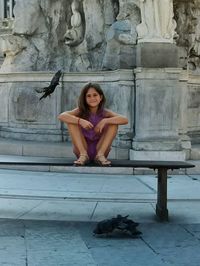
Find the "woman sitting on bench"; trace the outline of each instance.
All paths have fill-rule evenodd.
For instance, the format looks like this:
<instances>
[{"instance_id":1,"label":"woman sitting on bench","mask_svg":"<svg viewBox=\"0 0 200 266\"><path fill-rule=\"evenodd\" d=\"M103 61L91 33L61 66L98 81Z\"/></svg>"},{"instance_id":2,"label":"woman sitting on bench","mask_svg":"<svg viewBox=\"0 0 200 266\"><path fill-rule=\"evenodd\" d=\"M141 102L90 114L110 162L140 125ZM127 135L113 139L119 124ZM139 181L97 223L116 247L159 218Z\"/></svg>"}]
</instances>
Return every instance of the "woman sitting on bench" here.
<instances>
[{"instance_id":1,"label":"woman sitting on bench","mask_svg":"<svg viewBox=\"0 0 200 266\"><path fill-rule=\"evenodd\" d=\"M94 83L87 83L83 88L79 97L78 103L78 107L70 111L66 111L60 114L58 117L59 120L67 124L68 129L72 140L73 146L73 151L77 157L77 160L73 162L77 166L82 166L86 164L89 160L93 160L97 163L102 166L109 166L111 163L107 158L111 148L111 145L117 133L118 125L123 125L128 123L128 119L125 117L104 108L105 103L106 99L104 94L101 88L98 84Z\"/></svg>"}]
</instances>

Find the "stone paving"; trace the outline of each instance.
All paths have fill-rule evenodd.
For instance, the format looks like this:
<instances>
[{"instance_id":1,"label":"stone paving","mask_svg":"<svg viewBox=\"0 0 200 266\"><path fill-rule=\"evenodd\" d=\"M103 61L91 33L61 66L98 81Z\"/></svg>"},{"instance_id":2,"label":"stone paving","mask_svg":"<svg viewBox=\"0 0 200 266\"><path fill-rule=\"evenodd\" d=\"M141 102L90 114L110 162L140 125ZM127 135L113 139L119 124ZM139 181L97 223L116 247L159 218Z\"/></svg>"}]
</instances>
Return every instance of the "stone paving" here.
<instances>
[{"instance_id":1,"label":"stone paving","mask_svg":"<svg viewBox=\"0 0 200 266\"><path fill-rule=\"evenodd\" d=\"M147 266L167 266L200 266L200 175L170 175L168 179L168 206L170 218L169 222L161 223L156 220L155 215L156 189L157 181L155 175L142 175L138 176L128 175L84 174L37 172L28 171L0 170L0 266L70 266L74 265L87 266L93 265L100 266ZM119 213L123 215L129 214L131 219L140 223L138 228L143 234L137 238L133 238L128 235L116 233L112 236L94 237L93 232L97 221L115 216ZM72 199L67 200L70 195Z\"/></svg>"},{"instance_id":2,"label":"stone paving","mask_svg":"<svg viewBox=\"0 0 200 266\"><path fill-rule=\"evenodd\" d=\"M93 236L92 232L96 223L86 222L42 221L0 219L0 265L19 266L72 266L76 265L85 266L95 265L102 266L142 266L147 265L160 266L164 265L185 266L199 266L200 256L200 224L141 223L139 227L143 234L140 238L132 238L128 235L116 234L112 236L98 237Z\"/></svg>"}]
</instances>

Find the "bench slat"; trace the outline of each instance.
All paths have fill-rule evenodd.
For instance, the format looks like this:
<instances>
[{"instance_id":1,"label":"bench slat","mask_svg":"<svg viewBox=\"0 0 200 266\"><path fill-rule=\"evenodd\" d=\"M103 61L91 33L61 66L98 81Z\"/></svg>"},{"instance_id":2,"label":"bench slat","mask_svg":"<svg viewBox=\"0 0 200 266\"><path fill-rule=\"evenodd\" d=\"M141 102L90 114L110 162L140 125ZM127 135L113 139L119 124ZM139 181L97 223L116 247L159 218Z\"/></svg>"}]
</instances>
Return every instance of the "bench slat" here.
<instances>
[{"instance_id":1,"label":"bench slat","mask_svg":"<svg viewBox=\"0 0 200 266\"><path fill-rule=\"evenodd\" d=\"M72 166L74 159L56 158L39 157L23 156L22 156L0 155L0 164L15 165L15 164L30 165L45 165L64 166ZM194 165L186 162L176 161L148 161L126 160L122 160L118 159L118 160L114 159L116 160L111 160L112 164L111 167L117 167L144 168L158 169L161 168L172 169L187 168L191 168L196 166ZM97 164L91 163L86 165L88 166L98 166Z\"/></svg>"}]
</instances>

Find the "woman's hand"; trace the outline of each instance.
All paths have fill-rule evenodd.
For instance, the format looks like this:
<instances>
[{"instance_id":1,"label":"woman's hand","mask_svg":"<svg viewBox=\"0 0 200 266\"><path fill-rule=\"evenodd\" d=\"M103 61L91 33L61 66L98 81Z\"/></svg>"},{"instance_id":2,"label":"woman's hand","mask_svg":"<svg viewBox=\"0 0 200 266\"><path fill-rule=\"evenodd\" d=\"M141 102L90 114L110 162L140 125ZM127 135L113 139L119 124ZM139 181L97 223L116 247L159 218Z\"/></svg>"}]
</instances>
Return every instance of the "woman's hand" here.
<instances>
[{"instance_id":1,"label":"woman's hand","mask_svg":"<svg viewBox=\"0 0 200 266\"><path fill-rule=\"evenodd\" d=\"M101 120L95 127L94 131L99 134L102 133L103 129L107 123L107 119L105 118Z\"/></svg>"},{"instance_id":2,"label":"woman's hand","mask_svg":"<svg viewBox=\"0 0 200 266\"><path fill-rule=\"evenodd\" d=\"M93 128L94 127L92 123L84 119L80 119L79 122L80 126L85 129L88 130Z\"/></svg>"}]
</instances>

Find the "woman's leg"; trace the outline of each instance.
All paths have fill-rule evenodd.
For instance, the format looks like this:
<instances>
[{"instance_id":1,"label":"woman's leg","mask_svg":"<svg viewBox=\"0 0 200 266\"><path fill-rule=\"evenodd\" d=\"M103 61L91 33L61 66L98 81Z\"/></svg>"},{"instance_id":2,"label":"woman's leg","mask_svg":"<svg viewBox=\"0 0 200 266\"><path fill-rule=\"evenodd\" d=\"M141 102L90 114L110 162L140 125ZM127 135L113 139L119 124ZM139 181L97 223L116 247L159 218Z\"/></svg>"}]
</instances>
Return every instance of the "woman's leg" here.
<instances>
[{"instance_id":1,"label":"woman's leg","mask_svg":"<svg viewBox=\"0 0 200 266\"><path fill-rule=\"evenodd\" d=\"M111 146L113 141L116 136L118 129L118 125L108 125L107 129L105 131L101 137L97 145L97 156L101 155L105 155L103 156L107 157L109 152L110 152Z\"/></svg>"},{"instance_id":2,"label":"woman's leg","mask_svg":"<svg viewBox=\"0 0 200 266\"><path fill-rule=\"evenodd\" d=\"M68 129L71 137L73 146L73 150L76 156L78 157L82 154L88 155L87 154L87 144L85 139L81 131L81 130L78 125L72 124L68 123L70 124L67 124Z\"/></svg>"}]
</instances>

